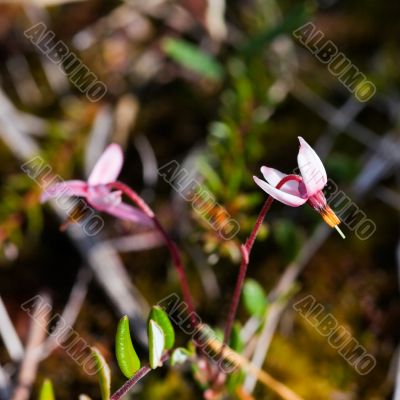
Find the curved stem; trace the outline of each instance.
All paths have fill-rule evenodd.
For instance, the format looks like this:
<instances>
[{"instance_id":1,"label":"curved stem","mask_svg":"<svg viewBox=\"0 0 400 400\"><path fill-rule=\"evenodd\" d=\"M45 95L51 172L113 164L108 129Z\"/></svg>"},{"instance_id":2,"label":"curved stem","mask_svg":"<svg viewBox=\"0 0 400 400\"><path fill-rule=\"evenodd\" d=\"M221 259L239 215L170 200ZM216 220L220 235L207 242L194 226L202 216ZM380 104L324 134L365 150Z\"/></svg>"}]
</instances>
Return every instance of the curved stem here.
<instances>
[{"instance_id":1,"label":"curved stem","mask_svg":"<svg viewBox=\"0 0 400 400\"><path fill-rule=\"evenodd\" d=\"M162 236L169 250L174 265L178 274L184 300L188 307L188 311L191 319L191 323L195 326L198 324L198 320L197 320L189 285L178 248L163 227L154 213L144 200L133 190L128 186L121 182L113 182L107 185L111 189L120 190L133 201L142 212L152 219L155 226Z\"/></svg>"},{"instance_id":2,"label":"curved stem","mask_svg":"<svg viewBox=\"0 0 400 400\"><path fill-rule=\"evenodd\" d=\"M254 227L249 237L246 241L244 245L241 246L242 259L237 280L232 299L224 331L224 344L228 343L231 333L234 320L236 315L242 289L244 280L246 276L250 254L256 238L264 219L274 200L270 195L265 202L258 216ZM275 186L279 190L283 185L289 181L294 180L301 182L302 178L297 175L287 175Z\"/></svg>"},{"instance_id":3,"label":"curved stem","mask_svg":"<svg viewBox=\"0 0 400 400\"><path fill-rule=\"evenodd\" d=\"M132 389L137 382L138 382L151 371L152 371L151 367L149 365L145 365L137 371L135 375L131 378L122 386L111 396L110 400L119 400L128 393L128 391ZM161 361L163 363L168 360L170 356L169 352L167 352L162 356Z\"/></svg>"}]
</instances>

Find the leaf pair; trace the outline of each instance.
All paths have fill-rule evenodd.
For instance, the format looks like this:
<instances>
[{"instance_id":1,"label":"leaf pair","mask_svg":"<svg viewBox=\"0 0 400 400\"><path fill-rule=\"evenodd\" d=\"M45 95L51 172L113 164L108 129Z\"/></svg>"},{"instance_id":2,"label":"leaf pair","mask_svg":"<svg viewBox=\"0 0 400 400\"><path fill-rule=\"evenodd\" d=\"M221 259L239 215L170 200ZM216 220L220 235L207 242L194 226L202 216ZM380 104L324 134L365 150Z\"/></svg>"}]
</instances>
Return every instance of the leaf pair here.
<instances>
[{"instance_id":1,"label":"leaf pair","mask_svg":"<svg viewBox=\"0 0 400 400\"><path fill-rule=\"evenodd\" d=\"M161 360L164 350L168 350L173 347L175 340L175 333L168 316L162 308L158 306L154 306L149 315L147 327L149 342L149 357L150 367L154 369L162 365ZM118 325L116 337L116 355L119 366L123 374L129 379L140 369L141 363L133 346L130 334L129 321L126 315L120 321Z\"/></svg>"},{"instance_id":2,"label":"leaf pair","mask_svg":"<svg viewBox=\"0 0 400 400\"><path fill-rule=\"evenodd\" d=\"M175 342L175 332L167 314L160 306L153 306L149 315L147 329L148 329L149 347L149 359L150 367L154 369L162 365L162 361L161 360L164 350L170 350L173 346Z\"/></svg>"}]
</instances>

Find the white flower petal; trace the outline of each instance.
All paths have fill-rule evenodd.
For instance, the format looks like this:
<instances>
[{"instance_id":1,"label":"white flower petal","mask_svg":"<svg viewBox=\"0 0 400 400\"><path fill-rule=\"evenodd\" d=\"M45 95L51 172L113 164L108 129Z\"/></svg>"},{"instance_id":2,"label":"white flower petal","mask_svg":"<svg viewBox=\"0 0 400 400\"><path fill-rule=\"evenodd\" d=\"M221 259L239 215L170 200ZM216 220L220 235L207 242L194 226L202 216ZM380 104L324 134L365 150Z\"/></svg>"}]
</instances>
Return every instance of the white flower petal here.
<instances>
[{"instance_id":1,"label":"white flower petal","mask_svg":"<svg viewBox=\"0 0 400 400\"><path fill-rule=\"evenodd\" d=\"M285 204L293 207L297 207L303 204L307 201L307 198L302 198L298 196L293 195L281 190L277 189L266 182L262 180L255 176L253 178L256 183L266 192L275 199Z\"/></svg>"},{"instance_id":2,"label":"white flower petal","mask_svg":"<svg viewBox=\"0 0 400 400\"><path fill-rule=\"evenodd\" d=\"M87 195L87 190L88 186L86 182L81 181L77 180L69 180L71 181L59 182L51 185L44 189L41 196L41 202L43 203L53 198L60 197L71 197L69 196L86 197Z\"/></svg>"},{"instance_id":3,"label":"white flower petal","mask_svg":"<svg viewBox=\"0 0 400 400\"><path fill-rule=\"evenodd\" d=\"M120 146L116 144L110 144L106 149L97 162L94 167L89 177L88 181L89 185L94 185L107 184L112 182L116 180L122 168L123 162L123 154L122 150Z\"/></svg>"},{"instance_id":4,"label":"white flower petal","mask_svg":"<svg viewBox=\"0 0 400 400\"><path fill-rule=\"evenodd\" d=\"M143 213L143 212L136 208L124 203L119 204L108 208L104 211L120 219L127 220L143 226L150 227L154 226L153 220Z\"/></svg>"},{"instance_id":5,"label":"white flower petal","mask_svg":"<svg viewBox=\"0 0 400 400\"><path fill-rule=\"evenodd\" d=\"M287 176L287 175L275 169L264 166L261 168L261 172L268 183L273 186L276 187L281 180ZM299 182L294 180L290 180L283 185L280 189L285 192L296 196L300 196L299 189Z\"/></svg>"},{"instance_id":6,"label":"white flower petal","mask_svg":"<svg viewBox=\"0 0 400 400\"><path fill-rule=\"evenodd\" d=\"M315 194L316 192L321 191L327 182L327 175L324 166L320 159L316 153L306 141L301 137L299 137L300 145L298 156L298 165L300 169L304 184L307 190L307 194L309 197Z\"/></svg>"}]
</instances>

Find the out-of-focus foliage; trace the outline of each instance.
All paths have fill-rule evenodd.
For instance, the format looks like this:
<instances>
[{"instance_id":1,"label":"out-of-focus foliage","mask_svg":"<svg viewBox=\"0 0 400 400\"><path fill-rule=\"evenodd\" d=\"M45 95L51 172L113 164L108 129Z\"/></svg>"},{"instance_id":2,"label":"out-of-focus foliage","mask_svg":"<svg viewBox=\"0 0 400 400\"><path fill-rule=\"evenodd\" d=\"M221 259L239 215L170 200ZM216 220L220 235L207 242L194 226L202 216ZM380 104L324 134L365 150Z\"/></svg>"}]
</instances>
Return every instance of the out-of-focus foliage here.
<instances>
[{"instance_id":1,"label":"out-of-focus foliage","mask_svg":"<svg viewBox=\"0 0 400 400\"><path fill-rule=\"evenodd\" d=\"M209 79L218 81L222 79L223 75L223 68L215 59L203 52L197 47L183 40L168 38L163 41L162 47L165 53L170 57L183 66L199 74L199 75Z\"/></svg>"},{"instance_id":2,"label":"out-of-focus foliage","mask_svg":"<svg viewBox=\"0 0 400 400\"><path fill-rule=\"evenodd\" d=\"M240 255L239 245L248 235L266 196L251 181L263 163L290 173L295 167L296 136L303 135L313 144L323 137L329 154L324 161L328 174L350 197L353 183L375 150L354 138L352 127L344 123L339 130L327 124L351 111L355 101L335 77L290 35L293 30L311 19L376 85L381 96L374 107L369 105L352 119L361 138L363 124L380 138L397 129L392 117L398 114L399 53L398 48L398 6L397 2L331 1L280 2L259 0L227 2L223 18L227 34L215 34L206 17L207 2L118 2L84 1L38 9L33 5L0 5L1 72L1 88L19 109L39 117L45 125L31 137L39 144L43 158L63 179L84 178L88 159L87 150L113 140L123 145L128 157L121 177L146 197L182 247L201 317L222 328L235 279ZM320 218L305 206L295 210L274 203L257 239L248 272L257 288L245 286L244 296L230 345L247 356L265 325L257 325L249 343L243 342L240 333L249 332L248 318L251 313L260 324L266 305L289 303L275 333L263 368L307 399L390 399L393 385L392 367L399 337L399 309L395 254L398 232L398 212L383 202L383 184L397 191L398 177L388 176L355 201L379 227L368 241L361 241L352 233L344 243L333 236L314 252L297 283L279 299L266 300L288 266L295 265ZM40 187L23 173L8 145L0 142L0 259L1 267L0 292L23 340L27 334L27 317L20 309L21 301L45 288L50 290L60 311L64 306L82 260L62 233L50 209L39 206ZM172 200L171 187L147 178L155 168L141 161L152 159L136 139L144 133L160 165L173 159L188 163L198 182L215 197L218 204L214 211L226 210L240 226L239 234L226 241L187 202ZM48 65L23 34L37 16L45 18L50 28L106 83L109 92L99 103L91 103L62 75L62 83L49 80ZM311 293L379 360L376 369L366 377L357 374L289 305L293 296ZM203 369L188 366L195 352L181 349L175 358L189 361L170 369L155 369L142 383L137 399L200 399L207 384ZM174 274L166 271L168 260L163 248L122 255L129 277L151 303L179 289ZM93 283L75 326L86 340L96 345L110 361L117 317L106 295ZM83 373L62 351L56 351L41 364L34 394L37 398L45 375L53 380L58 400L69 399L83 392L99 398L97 382ZM136 233L135 227L106 217L105 239ZM139 357L126 350L133 343L126 330L120 341L128 355L126 376L131 376L139 367ZM230 397L238 399L246 371L236 371L226 382ZM323 99L310 107L297 95L299 82ZM105 365L100 376L102 398L108 398L109 377ZM258 384L254 398L276 399L270 390ZM115 386L124 383L116 362L109 362ZM189 338L177 329L176 345L185 346ZM212 286L210 276L215 278L218 287L210 298L203 294ZM0 354L0 366L12 364L2 347ZM147 350L135 343L141 360L147 359ZM156 318L152 318L161 328L169 348L170 336ZM328 110L334 106L335 118L320 115ZM379 156L387 156L383 146Z\"/></svg>"},{"instance_id":3,"label":"out-of-focus foliage","mask_svg":"<svg viewBox=\"0 0 400 400\"><path fill-rule=\"evenodd\" d=\"M243 289L243 297L244 305L247 311L251 316L262 317L267 309L267 295L260 284L256 281L252 279L246 279Z\"/></svg>"}]
</instances>

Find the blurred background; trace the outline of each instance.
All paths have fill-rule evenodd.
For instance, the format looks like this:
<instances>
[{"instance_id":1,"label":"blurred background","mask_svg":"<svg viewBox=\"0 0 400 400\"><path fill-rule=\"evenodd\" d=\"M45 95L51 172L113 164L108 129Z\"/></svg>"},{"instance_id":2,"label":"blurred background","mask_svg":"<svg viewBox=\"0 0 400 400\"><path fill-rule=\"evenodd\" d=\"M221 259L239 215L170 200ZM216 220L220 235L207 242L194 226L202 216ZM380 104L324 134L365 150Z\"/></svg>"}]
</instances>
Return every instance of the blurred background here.
<instances>
[{"instance_id":1,"label":"blurred background","mask_svg":"<svg viewBox=\"0 0 400 400\"><path fill-rule=\"evenodd\" d=\"M150 306L180 288L168 254L157 232L103 215L106 227L97 235L88 237L74 220L74 210L66 213L39 202L41 186L20 169L23 164L39 154L51 168L51 173L66 179L86 179L99 156L110 141L121 144L126 156L120 179L143 195L182 250L197 308L201 318L215 328L223 328L240 261L239 245L249 235L266 195L251 180L264 164L289 172L297 167L298 136L303 136L319 153L331 179L377 227L367 240L342 223L346 241L326 227L318 214L308 207L292 208L274 202L255 245L247 275L263 287L269 303L262 315L252 315L251 305L241 304L239 310L245 356L262 355L254 361L305 399L400 399L399 358L399 300L400 246L399 238L400 172L399 110L400 6L398 2L326 0L302 2L266 0L147 0L105 1L29 0L23 1L0 1L0 331L0 399L10 399L19 379L21 364L32 341L30 318L20 305L39 293L51 301L53 313L60 313L88 344L97 346L111 365L115 390L125 381L114 362L113 347L116 324L123 313L129 315L140 356L146 357L144 320ZM207 189L240 226L239 235L224 241L156 171L174 159ZM368 375L359 375L291 305L310 293L378 362ZM57 400L76 398L82 392L99 399L96 377L90 377L60 348L44 337L45 345L40 362L31 371L31 398L36 398L44 377L53 380ZM368 102L361 102L312 54L291 33L310 21L376 86L376 93ZM163 368L148 375L133 397L140 399L203 399L201 386L187 370ZM23 33L36 25L55 43L60 40L105 90L91 97L83 76L77 83L48 53L49 46L35 44L37 36ZM249 397L229 389L224 398L278 399L269 389L243 376L239 382L229 384L246 388ZM180 333L180 343L189 339Z\"/></svg>"}]
</instances>

